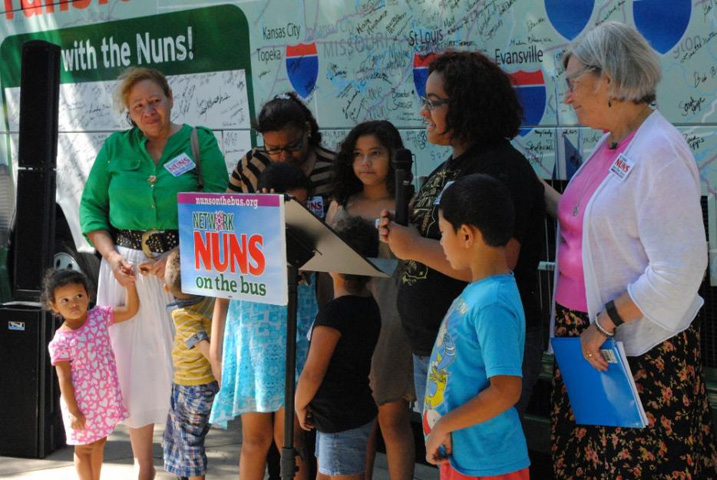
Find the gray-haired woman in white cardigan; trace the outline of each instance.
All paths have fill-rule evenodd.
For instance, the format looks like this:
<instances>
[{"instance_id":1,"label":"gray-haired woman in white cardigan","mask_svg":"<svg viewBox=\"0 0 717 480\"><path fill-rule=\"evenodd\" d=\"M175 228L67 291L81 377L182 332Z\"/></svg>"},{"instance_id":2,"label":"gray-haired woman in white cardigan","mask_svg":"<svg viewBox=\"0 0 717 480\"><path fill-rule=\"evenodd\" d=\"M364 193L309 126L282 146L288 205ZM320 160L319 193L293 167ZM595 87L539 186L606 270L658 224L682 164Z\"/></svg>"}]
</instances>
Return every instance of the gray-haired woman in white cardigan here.
<instances>
[{"instance_id":1,"label":"gray-haired woman in white cardigan","mask_svg":"<svg viewBox=\"0 0 717 480\"><path fill-rule=\"evenodd\" d=\"M576 41L562 57L568 86L564 102L573 107L580 124L607 132L561 195L546 184L546 208L558 221L554 336L580 336L584 357L596 370L608 369L598 349L611 336L623 342L650 425L644 429L635 429L576 425L559 370L555 369L551 421L552 452L556 478L717 478L717 455L700 356L698 313L704 301L697 293L707 265L707 248L700 204L700 178L696 163L682 135L660 113L651 108L661 73L655 53L635 29L616 22L605 22Z\"/></svg>"}]
</instances>

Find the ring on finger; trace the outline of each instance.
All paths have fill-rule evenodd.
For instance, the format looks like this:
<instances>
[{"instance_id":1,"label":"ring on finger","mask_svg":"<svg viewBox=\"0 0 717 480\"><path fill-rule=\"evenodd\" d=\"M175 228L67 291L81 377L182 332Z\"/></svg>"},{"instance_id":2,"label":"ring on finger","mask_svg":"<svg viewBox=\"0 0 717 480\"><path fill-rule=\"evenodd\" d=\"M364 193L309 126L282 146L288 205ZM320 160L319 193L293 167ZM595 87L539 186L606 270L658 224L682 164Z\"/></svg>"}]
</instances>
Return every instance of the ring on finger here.
<instances>
[{"instance_id":1,"label":"ring on finger","mask_svg":"<svg viewBox=\"0 0 717 480\"><path fill-rule=\"evenodd\" d=\"M591 353L587 353L586 352L585 356L588 360L589 359L593 357L593 354Z\"/></svg>"}]
</instances>

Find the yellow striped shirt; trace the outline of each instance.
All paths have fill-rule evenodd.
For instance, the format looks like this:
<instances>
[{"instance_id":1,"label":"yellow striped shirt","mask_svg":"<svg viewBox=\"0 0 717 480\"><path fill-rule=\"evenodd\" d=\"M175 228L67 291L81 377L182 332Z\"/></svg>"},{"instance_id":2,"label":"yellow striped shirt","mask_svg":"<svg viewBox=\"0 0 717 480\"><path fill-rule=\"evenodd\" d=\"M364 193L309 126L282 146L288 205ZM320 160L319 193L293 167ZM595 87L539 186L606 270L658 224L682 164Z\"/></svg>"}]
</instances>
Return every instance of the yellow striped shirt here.
<instances>
[{"instance_id":1,"label":"yellow striped shirt","mask_svg":"<svg viewBox=\"0 0 717 480\"><path fill-rule=\"evenodd\" d=\"M206 297L195 304L177 308L171 312L175 327L175 338L172 353L174 368L174 383L189 386L199 385L209 383L215 380L211 370L211 366L209 360L201 354L196 347L191 348L187 347L186 342L199 334L206 333L208 339L211 329L211 320L214 304L214 298Z\"/></svg>"}]
</instances>

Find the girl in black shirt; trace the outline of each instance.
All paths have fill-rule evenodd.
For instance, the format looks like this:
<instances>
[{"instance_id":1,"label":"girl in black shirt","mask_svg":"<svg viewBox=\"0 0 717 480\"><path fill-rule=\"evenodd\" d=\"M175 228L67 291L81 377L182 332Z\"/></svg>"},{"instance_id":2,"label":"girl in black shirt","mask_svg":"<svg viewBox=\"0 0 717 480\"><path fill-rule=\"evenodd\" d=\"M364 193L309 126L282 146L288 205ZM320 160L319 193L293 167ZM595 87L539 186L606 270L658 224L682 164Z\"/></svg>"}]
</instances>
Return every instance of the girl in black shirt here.
<instances>
[{"instance_id":1,"label":"girl in black shirt","mask_svg":"<svg viewBox=\"0 0 717 480\"><path fill-rule=\"evenodd\" d=\"M295 409L301 426L306 430L317 428L316 453L319 473L329 476L348 476L359 480L363 478L368 437L374 426L377 410L369 385L369 374L372 356L380 333L381 321L378 306L366 287L369 277L331 273L334 289L334 298L319 313L313 326L308 357L297 386ZM378 246L374 227L359 217L349 217L336 224L336 232L358 252L366 256L376 257Z\"/></svg>"}]
</instances>

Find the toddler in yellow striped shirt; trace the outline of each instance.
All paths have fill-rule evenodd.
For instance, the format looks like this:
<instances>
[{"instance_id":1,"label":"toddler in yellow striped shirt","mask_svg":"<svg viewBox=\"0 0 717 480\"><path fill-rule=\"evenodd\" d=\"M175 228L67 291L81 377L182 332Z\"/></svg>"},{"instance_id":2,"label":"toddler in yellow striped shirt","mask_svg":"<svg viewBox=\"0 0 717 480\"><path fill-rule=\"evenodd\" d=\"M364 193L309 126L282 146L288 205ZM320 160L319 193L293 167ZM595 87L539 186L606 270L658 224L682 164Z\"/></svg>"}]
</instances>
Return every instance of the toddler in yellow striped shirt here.
<instances>
[{"instance_id":1,"label":"toddler in yellow striped shirt","mask_svg":"<svg viewBox=\"0 0 717 480\"><path fill-rule=\"evenodd\" d=\"M209 429L209 414L219 386L212 373L209 356L211 321L215 298L184 294L181 290L180 260L179 252L176 248L168 256L165 269L165 289L173 295L176 301L167 306L176 308L171 312L175 327L175 338L172 352L174 371L171 405L163 438L164 466L165 470L180 477L195 477L204 478L207 467L207 459L204 446L204 441Z\"/></svg>"}]
</instances>

